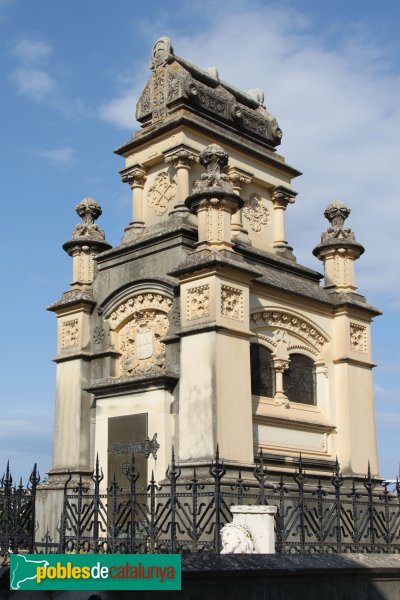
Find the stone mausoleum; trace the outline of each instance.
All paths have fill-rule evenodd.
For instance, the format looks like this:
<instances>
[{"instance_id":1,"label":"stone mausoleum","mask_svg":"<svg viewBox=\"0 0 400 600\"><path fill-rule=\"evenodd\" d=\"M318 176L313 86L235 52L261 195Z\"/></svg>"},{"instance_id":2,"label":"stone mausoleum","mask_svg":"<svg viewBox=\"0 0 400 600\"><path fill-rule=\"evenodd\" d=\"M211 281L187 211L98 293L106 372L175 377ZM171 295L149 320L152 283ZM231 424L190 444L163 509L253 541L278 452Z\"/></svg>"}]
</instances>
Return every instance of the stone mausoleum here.
<instances>
[{"instance_id":1,"label":"stone mausoleum","mask_svg":"<svg viewBox=\"0 0 400 600\"><path fill-rule=\"evenodd\" d=\"M285 234L286 211L297 199L291 181L300 175L277 151L283 133L264 105L264 94L259 88L244 92L221 79L216 68L201 69L174 53L170 40L163 36L152 48L150 77L137 103L136 116L141 128L115 152L124 159L120 178L132 189L132 215L118 246L111 247L97 223L102 208L91 198L83 199L75 208L81 220L63 247L72 259L73 278L69 289L48 308L56 314L58 326L57 373L53 464L47 483L42 485L38 511L45 508L49 493L61 490L69 473L75 479L91 475L97 454L104 473L104 485L109 485L115 472L117 478L134 450L143 482L153 470L158 481L164 477L173 446L180 465L205 465L213 459L218 443L221 460L233 469L253 468L255 454L262 450L271 469L280 472L295 468L300 454L309 473L330 474L337 456L344 474L363 475L370 460L372 474L378 474L374 411L370 324L378 312L357 291L353 266L364 250L345 221L351 211L339 200L326 207L327 228L313 252L324 265L324 276L298 263Z\"/></svg>"}]
</instances>

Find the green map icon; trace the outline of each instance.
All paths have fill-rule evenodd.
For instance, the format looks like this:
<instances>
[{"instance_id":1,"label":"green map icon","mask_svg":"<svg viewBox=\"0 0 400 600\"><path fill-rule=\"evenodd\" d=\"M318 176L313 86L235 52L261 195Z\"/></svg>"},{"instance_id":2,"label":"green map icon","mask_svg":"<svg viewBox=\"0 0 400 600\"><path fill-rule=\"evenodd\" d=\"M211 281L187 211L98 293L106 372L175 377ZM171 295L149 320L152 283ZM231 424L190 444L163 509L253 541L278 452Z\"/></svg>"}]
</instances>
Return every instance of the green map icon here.
<instances>
[{"instance_id":1,"label":"green map icon","mask_svg":"<svg viewBox=\"0 0 400 600\"><path fill-rule=\"evenodd\" d=\"M28 559L22 554L10 554L10 589L15 590L24 589L24 582L32 580L36 580L36 571L38 566L47 567L50 563L45 560L36 560Z\"/></svg>"}]
</instances>

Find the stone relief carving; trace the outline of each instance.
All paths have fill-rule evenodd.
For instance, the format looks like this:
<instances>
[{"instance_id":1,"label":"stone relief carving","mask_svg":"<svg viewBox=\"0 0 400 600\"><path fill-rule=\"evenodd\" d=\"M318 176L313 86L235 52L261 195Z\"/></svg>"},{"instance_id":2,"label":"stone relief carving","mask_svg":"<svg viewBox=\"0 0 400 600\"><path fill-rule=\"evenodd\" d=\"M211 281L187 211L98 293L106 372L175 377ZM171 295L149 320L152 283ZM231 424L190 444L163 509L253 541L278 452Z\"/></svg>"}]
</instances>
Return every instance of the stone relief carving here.
<instances>
[{"instance_id":1,"label":"stone relief carving","mask_svg":"<svg viewBox=\"0 0 400 600\"><path fill-rule=\"evenodd\" d=\"M207 239L214 241L223 241L223 227L224 211L222 207L220 207L217 209L217 219L214 218L214 213L215 209L209 205L206 210L207 212L206 222L207 224Z\"/></svg>"},{"instance_id":2,"label":"stone relief carving","mask_svg":"<svg viewBox=\"0 0 400 600\"><path fill-rule=\"evenodd\" d=\"M152 65L151 63L150 68L154 68L159 66L163 64L168 61L169 57L173 54L173 49L171 41L168 37L164 36L157 40L153 47L151 56L152 60Z\"/></svg>"},{"instance_id":3,"label":"stone relief carving","mask_svg":"<svg viewBox=\"0 0 400 600\"><path fill-rule=\"evenodd\" d=\"M239 289L229 286L225 285L221 285L221 312L222 316L230 319L237 320L243 322L244 318L244 294L243 290Z\"/></svg>"},{"instance_id":4,"label":"stone relief carving","mask_svg":"<svg viewBox=\"0 0 400 600\"><path fill-rule=\"evenodd\" d=\"M92 283L94 276L94 259L97 253L90 251L88 246L83 246L79 257L78 278L80 282L85 282Z\"/></svg>"},{"instance_id":5,"label":"stone relief carving","mask_svg":"<svg viewBox=\"0 0 400 600\"><path fill-rule=\"evenodd\" d=\"M161 172L156 176L154 184L150 189L147 196L149 204L155 211L158 215L162 215L167 211L170 201L175 197L177 186L176 182L172 181L166 172Z\"/></svg>"},{"instance_id":6,"label":"stone relief carving","mask_svg":"<svg viewBox=\"0 0 400 600\"><path fill-rule=\"evenodd\" d=\"M93 336L93 340L95 344L101 344L105 338L105 331L103 327L102 326L98 326L94 329Z\"/></svg>"},{"instance_id":7,"label":"stone relief carving","mask_svg":"<svg viewBox=\"0 0 400 600\"><path fill-rule=\"evenodd\" d=\"M343 281L344 285L350 285L350 262L348 257L343 258Z\"/></svg>"},{"instance_id":8,"label":"stone relief carving","mask_svg":"<svg viewBox=\"0 0 400 600\"><path fill-rule=\"evenodd\" d=\"M153 91L152 114L152 121L156 122L163 119L166 116L167 112L165 104L166 104L166 94L165 85L166 79L165 74L165 70L161 67L154 70L153 85Z\"/></svg>"},{"instance_id":9,"label":"stone relief carving","mask_svg":"<svg viewBox=\"0 0 400 600\"><path fill-rule=\"evenodd\" d=\"M299 317L295 316L283 311L267 310L251 314L251 325L254 327L264 326L279 327L286 329L295 333L302 337L319 352L320 352L327 341L324 335L310 324Z\"/></svg>"},{"instance_id":10,"label":"stone relief carving","mask_svg":"<svg viewBox=\"0 0 400 600\"><path fill-rule=\"evenodd\" d=\"M233 523L227 523L221 530L220 534L221 536L222 547L221 554L235 553L240 554L249 554L254 553L254 543L249 531L245 526Z\"/></svg>"},{"instance_id":11,"label":"stone relief carving","mask_svg":"<svg viewBox=\"0 0 400 600\"><path fill-rule=\"evenodd\" d=\"M365 354L367 354L367 332L366 327L355 323L350 323L350 344L351 350Z\"/></svg>"},{"instance_id":12,"label":"stone relief carving","mask_svg":"<svg viewBox=\"0 0 400 600\"><path fill-rule=\"evenodd\" d=\"M158 310L166 313L170 310L172 303L171 299L158 293L147 292L149 293L143 293L129 299L121 304L116 310L112 312L109 318L111 328L114 330L118 328L128 317L139 312L147 309Z\"/></svg>"},{"instance_id":13,"label":"stone relief carving","mask_svg":"<svg viewBox=\"0 0 400 600\"><path fill-rule=\"evenodd\" d=\"M260 233L264 227L268 225L270 221L270 215L268 209L264 205L262 198L257 193L252 193L247 201L245 199L243 210L243 216L247 219L252 230L256 233Z\"/></svg>"},{"instance_id":14,"label":"stone relief carving","mask_svg":"<svg viewBox=\"0 0 400 600\"><path fill-rule=\"evenodd\" d=\"M189 320L197 319L210 316L210 285L203 285L187 290L186 301L186 319Z\"/></svg>"},{"instance_id":15,"label":"stone relief carving","mask_svg":"<svg viewBox=\"0 0 400 600\"><path fill-rule=\"evenodd\" d=\"M181 326L180 325L181 316L180 307L176 307L173 312L172 315L172 320L173 324L177 327Z\"/></svg>"},{"instance_id":16,"label":"stone relief carving","mask_svg":"<svg viewBox=\"0 0 400 600\"><path fill-rule=\"evenodd\" d=\"M63 348L67 348L74 347L78 346L78 340L79 332L78 323L78 319L71 319L73 320L65 321L62 325L62 329L61 344Z\"/></svg>"},{"instance_id":17,"label":"stone relief carving","mask_svg":"<svg viewBox=\"0 0 400 600\"><path fill-rule=\"evenodd\" d=\"M157 310L146 310L137 312L120 330L120 350L121 354L120 363L121 366L120 373L122 377L128 377L137 374L162 371L165 366L165 344L160 341L166 335L169 325L167 314Z\"/></svg>"},{"instance_id":18,"label":"stone relief carving","mask_svg":"<svg viewBox=\"0 0 400 600\"><path fill-rule=\"evenodd\" d=\"M289 353L297 352L301 353L305 351L307 354L307 352L311 353L315 356L318 356L319 354L317 350L311 346L299 344L293 344L289 343L288 348Z\"/></svg>"}]
</instances>

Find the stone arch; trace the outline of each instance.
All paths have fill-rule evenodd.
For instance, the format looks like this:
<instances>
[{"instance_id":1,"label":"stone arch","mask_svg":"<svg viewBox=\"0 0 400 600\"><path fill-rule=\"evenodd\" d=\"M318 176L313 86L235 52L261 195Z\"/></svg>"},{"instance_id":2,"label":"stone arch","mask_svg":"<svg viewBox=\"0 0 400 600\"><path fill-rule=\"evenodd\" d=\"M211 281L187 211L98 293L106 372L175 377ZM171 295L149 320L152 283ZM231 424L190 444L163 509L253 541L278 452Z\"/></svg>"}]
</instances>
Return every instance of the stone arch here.
<instances>
[{"instance_id":1,"label":"stone arch","mask_svg":"<svg viewBox=\"0 0 400 600\"><path fill-rule=\"evenodd\" d=\"M286 331L294 337L300 339L301 343L297 345L298 348L302 347L307 353L309 352L315 356L318 356L326 352L329 341L327 334L313 322L294 312L275 308L266 309L254 311L250 316L250 327L256 334L258 329L264 329L273 330L282 329ZM295 348L296 344L290 343L288 349Z\"/></svg>"},{"instance_id":2,"label":"stone arch","mask_svg":"<svg viewBox=\"0 0 400 600\"><path fill-rule=\"evenodd\" d=\"M104 309L104 317L108 321L114 347L120 353L118 373L118 377L130 377L141 374L161 372L165 370L165 345L162 340L167 335L169 328L169 321L168 314L172 305L172 292L166 286L149 282L142 282L121 291L108 301Z\"/></svg>"}]
</instances>

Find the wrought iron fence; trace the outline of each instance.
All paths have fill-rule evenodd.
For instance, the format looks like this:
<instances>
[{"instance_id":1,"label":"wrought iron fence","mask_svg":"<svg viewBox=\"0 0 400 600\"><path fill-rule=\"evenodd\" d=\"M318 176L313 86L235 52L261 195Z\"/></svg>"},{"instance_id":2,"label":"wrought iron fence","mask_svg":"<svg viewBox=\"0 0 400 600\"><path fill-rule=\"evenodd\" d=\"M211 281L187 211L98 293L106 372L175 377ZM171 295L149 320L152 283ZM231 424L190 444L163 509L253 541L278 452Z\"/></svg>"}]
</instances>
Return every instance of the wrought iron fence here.
<instances>
[{"instance_id":1,"label":"wrought iron fence","mask_svg":"<svg viewBox=\"0 0 400 600\"><path fill-rule=\"evenodd\" d=\"M39 483L40 477L35 464L29 479L28 485L24 487L21 479L19 485L15 485L9 467L9 462L5 473L0 481L0 555L4 555L10 552L17 552L22 550L32 552L34 547L35 523L35 501L37 484Z\"/></svg>"},{"instance_id":2,"label":"wrought iron fence","mask_svg":"<svg viewBox=\"0 0 400 600\"><path fill-rule=\"evenodd\" d=\"M74 487L70 487L71 480L66 482L61 532L61 546L64 552L120 553L218 553L220 549L220 528L231 519L230 506L237 504L263 504L274 505L278 508L275 521L276 549L278 553L364 553L369 552L400 553L400 486L398 480L392 492L386 483L374 479L369 470L364 480L343 478L338 463L331 478L307 477L300 456L298 470L292 475L283 475L278 479L268 472L262 453L259 457L253 474L245 479L240 472L233 478L219 458L218 450L214 462L210 465L205 476L193 470L190 476L176 463L173 455L163 484L158 484L152 475L147 488L138 488L136 484L139 476L134 461L125 472L129 489L122 489L114 478L110 487L102 493L103 475L97 460L91 488L86 487L81 480Z\"/></svg>"},{"instance_id":3,"label":"wrought iron fence","mask_svg":"<svg viewBox=\"0 0 400 600\"><path fill-rule=\"evenodd\" d=\"M278 553L342 553L361 552L400 553L400 486L397 480L392 491L388 484L372 477L369 469L365 479L350 479L342 476L338 463L332 477L315 478L306 474L301 459L295 473L278 477L267 469L263 455L259 456L253 473L232 475L220 460L217 452L214 462L203 472L189 471L177 465L173 456L163 484L157 483L152 475L146 488L137 486L139 476L133 458L130 466L125 471L127 487L122 489L115 479L107 489L102 488L103 475L97 460L90 487L80 481L74 485L71 478L66 482L60 532L61 540L55 551L68 552L118 553L138 553L193 552L214 553L220 551L220 528L232 519L230 506L240 504L264 504L278 506L275 521L276 549ZM15 485L8 466L0 484L0 555L10 551L34 551L36 489L40 479L35 465L27 486Z\"/></svg>"}]
</instances>

